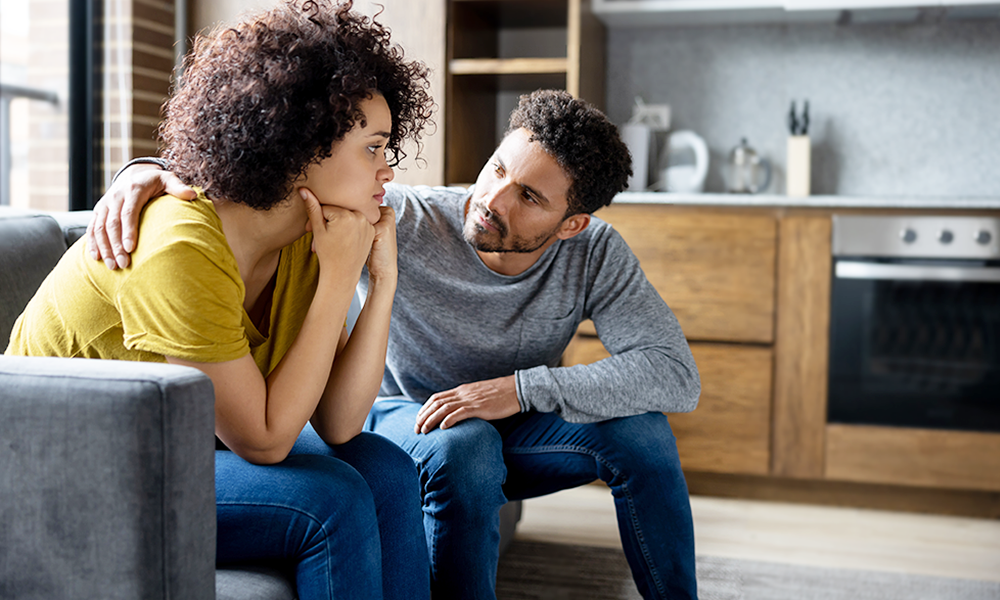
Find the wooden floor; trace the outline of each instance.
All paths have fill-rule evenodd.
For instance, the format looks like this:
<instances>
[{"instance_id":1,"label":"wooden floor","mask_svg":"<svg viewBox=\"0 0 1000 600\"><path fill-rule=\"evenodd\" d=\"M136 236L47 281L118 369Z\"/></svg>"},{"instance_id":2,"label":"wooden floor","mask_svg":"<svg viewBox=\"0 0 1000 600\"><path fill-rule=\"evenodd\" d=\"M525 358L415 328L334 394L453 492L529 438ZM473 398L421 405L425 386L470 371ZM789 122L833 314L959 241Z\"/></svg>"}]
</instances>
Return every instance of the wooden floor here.
<instances>
[{"instance_id":1,"label":"wooden floor","mask_svg":"<svg viewBox=\"0 0 1000 600\"><path fill-rule=\"evenodd\" d=\"M717 498L694 496L691 500L695 526L696 553L701 556L714 556L835 568L888 571L937 576L1000 581L1000 521L969 518ZM612 547L621 547L612 500L607 488L595 484L526 501L516 537L520 539Z\"/></svg>"}]
</instances>

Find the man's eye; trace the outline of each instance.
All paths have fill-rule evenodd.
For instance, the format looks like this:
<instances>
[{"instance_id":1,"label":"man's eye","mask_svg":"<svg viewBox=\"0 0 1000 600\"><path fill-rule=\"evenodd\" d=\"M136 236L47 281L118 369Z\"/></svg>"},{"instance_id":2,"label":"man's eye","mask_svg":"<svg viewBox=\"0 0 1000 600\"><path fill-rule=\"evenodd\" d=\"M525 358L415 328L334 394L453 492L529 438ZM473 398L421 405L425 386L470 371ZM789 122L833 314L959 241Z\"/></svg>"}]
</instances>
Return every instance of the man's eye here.
<instances>
[{"instance_id":1,"label":"man's eye","mask_svg":"<svg viewBox=\"0 0 1000 600\"><path fill-rule=\"evenodd\" d=\"M538 204L538 201L526 190L522 190L522 197L533 204Z\"/></svg>"}]
</instances>

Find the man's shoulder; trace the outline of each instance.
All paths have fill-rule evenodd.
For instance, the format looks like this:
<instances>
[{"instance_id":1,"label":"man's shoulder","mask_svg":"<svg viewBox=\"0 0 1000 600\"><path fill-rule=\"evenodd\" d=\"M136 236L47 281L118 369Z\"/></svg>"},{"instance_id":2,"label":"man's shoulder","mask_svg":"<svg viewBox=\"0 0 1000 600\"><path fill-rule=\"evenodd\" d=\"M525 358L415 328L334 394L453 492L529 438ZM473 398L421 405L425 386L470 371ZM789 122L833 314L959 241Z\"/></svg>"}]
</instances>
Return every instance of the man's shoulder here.
<instances>
[{"instance_id":1,"label":"man's shoulder","mask_svg":"<svg viewBox=\"0 0 1000 600\"><path fill-rule=\"evenodd\" d=\"M592 249L601 248L605 251L614 252L629 248L619 233L614 229L612 225L605 221L595 214L591 214L590 222L586 229L577 236L571 239L583 244Z\"/></svg>"},{"instance_id":2,"label":"man's shoulder","mask_svg":"<svg viewBox=\"0 0 1000 600\"><path fill-rule=\"evenodd\" d=\"M452 206L460 202L469 195L469 190L463 187L455 186L432 186L420 185L414 186L402 184L388 183L385 187L385 203L398 211L417 206L432 207L436 205L443 206Z\"/></svg>"}]
</instances>

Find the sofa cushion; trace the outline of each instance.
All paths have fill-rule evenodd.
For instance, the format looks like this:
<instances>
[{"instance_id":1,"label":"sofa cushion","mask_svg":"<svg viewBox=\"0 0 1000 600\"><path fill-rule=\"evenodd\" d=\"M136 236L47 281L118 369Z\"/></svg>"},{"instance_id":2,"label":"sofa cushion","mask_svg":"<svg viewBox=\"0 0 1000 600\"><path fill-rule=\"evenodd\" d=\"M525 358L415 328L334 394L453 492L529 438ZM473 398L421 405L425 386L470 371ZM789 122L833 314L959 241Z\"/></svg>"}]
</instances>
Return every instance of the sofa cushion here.
<instances>
[{"instance_id":1,"label":"sofa cushion","mask_svg":"<svg viewBox=\"0 0 1000 600\"><path fill-rule=\"evenodd\" d=\"M89 210L83 211L59 212L50 213L52 217L56 220L63 231L67 246L72 246L77 240L83 236L94 212Z\"/></svg>"},{"instance_id":2,"label":"sofa cushion","mask_svg":"<svg viewBox=\"0 0 1000 600\"><path fill-rule=\"evenodd\" d=\"M0 351L6 348L13 324L44 279L56 264L67 248L63 232L58 223L50 216L40 213L26 213L3 208L0 212Z\"/></svg>"},{"instance_id":3,"label":"sofa cushion","mask_svg":"<svg viewBox=\"0 0 1000 600\"><path fill-rule=\"evenodd\" d=\"M227 566L219 566L216 570L216 600L296 600L296 592L292 583L293 575L267 566L250 565Z\"/></svg>"}]
</instances>

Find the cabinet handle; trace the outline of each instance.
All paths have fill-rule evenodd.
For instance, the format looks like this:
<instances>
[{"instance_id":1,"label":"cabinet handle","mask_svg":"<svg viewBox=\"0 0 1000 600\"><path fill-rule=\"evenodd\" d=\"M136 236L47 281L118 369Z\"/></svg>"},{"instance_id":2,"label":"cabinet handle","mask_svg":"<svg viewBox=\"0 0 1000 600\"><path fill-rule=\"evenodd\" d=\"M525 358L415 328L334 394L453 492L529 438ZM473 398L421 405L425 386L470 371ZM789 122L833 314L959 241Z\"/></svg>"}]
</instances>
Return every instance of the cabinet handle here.
<instances>
[{"instance_id":1,"label":"cabinet handle","mask_svg":"<svg viewBox=\"0 0 1000 600\"><path fill-rule=\"evenodd\" d=\"M874 263L850 261L837 261L835 268L835 277L843 279L905 280L954 281L985 282L1000 282L1000 268L986 267L964 267Z\"/></svg>"}]
</instances>

